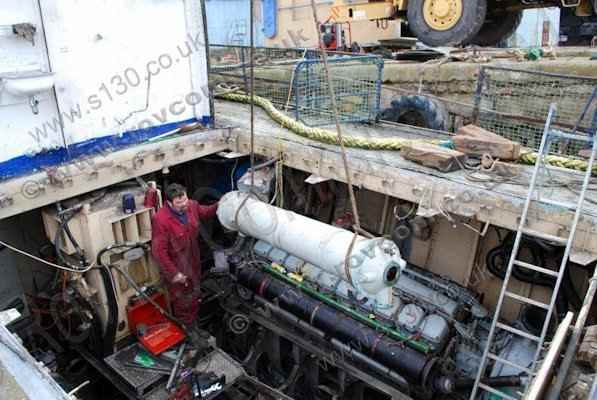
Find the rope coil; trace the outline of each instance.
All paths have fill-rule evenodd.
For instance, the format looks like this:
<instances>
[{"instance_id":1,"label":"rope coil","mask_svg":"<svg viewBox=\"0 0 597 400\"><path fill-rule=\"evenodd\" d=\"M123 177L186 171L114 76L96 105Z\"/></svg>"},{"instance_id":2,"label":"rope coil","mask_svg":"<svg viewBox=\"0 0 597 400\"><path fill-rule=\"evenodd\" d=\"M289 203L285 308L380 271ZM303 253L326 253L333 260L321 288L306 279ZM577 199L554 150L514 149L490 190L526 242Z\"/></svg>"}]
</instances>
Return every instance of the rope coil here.
<instances>
[{"instance_id":1,"label":"rope coil","mask_svg":"<svg viewBox=\"0 0 597 400\"><path fill-rule=\"evenodd\" d=\"M325 144L339 145L338 136L330 130L316 127L309 127L300 122L293 119L277 109L270 101L262 97L254 96L254 102L268 114L271 118L299 136ZM398 151L405 146L420 143L425 143L448 147L452 145L452 140L425 139L379 138L369 138L343 135L342 142L346 147L370 150L383 150ZM579 171L586 171L589 162L583 160L554 155L547 155L544 162L549 165ZM250 103L250 97L241 93L226 92L228 93L217 94L216 97L225 100L243 103ZM518 162L522 164L535 165L538 157L538 152L527 150L521 152ZM597 164L593 169L593 174L597 176Z\"/></svg>"}]
</instances>

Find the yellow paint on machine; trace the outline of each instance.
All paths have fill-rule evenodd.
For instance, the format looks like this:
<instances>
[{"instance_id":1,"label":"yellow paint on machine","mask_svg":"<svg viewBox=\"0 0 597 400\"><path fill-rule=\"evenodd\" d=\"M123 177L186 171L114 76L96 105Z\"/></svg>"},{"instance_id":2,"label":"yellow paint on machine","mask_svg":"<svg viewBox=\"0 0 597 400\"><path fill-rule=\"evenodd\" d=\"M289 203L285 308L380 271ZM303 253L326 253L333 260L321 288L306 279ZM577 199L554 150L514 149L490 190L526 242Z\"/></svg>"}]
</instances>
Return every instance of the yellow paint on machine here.
<instances>
[{"instance_id":1,"label":"yellow paint on machine","mask_svg":"<svg viewBox=\"0 0 597 400\"><path fill-rule=\"evenodd\" d=\"M462 0L425 0L423 7L423 13L425 21L432 29L439 31L444 31L452 29L460 20L462 16L463 7Z\"/></svg>"},{"instance_id":2,"label":"yellow paint on machine","mask_svg":"<svg viewBox=\"0 0 597 400\"><path fill-rule=\"evenodd\" d=\"M344 1L339 0L332 6L331 15L336 22L348 22L365 20L389 19L395 14L395 8L392 2L379 2L371 3L367 2L347 5Z\"/></svg>"}]
</instances>

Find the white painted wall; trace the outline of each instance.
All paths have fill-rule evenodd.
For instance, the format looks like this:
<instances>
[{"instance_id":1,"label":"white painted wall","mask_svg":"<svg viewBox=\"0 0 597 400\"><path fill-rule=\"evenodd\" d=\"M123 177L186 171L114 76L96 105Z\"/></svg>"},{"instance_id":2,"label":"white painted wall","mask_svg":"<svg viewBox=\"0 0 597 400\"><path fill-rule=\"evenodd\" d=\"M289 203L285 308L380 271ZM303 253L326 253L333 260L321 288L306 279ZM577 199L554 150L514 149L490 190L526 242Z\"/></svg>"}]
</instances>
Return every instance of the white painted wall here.
<instances>
[{"instance_id":1,"label":"white painted wall","mask_svg":"<svg viewBox=\"0 0 597 400\"><path fill-rule=\"evenodd\" d=\"M45 41L37 0L2 0L0 16L0 77L8 73L31 71L49 71L49 66ZM38 143L27 132L35 126L40 125L47 121L51 121L58 116L58 110L53 92L46 92L38 97L40 102L38 115L33 114L26 98L13 96L0 90L0 162L22 154L28 149L39 148ZM17 23L33 23L37 29L34 44L12 34L10 26ZM42 138L41 146L46 146L50 143L62 143L61 131L51 132L47 138Z\"/></svg>"},{"instance_id":2,"label":"white painted wall","mask_svg":"<svg viewBox=\"0 0 597 400\"><path fill-rule=\"evenodd\" d=\"M533 9L525 10L519 27L511 39L509 44L514 47L528 48L529 47L538 47L542 45L543 25L544 21L549 21L550 25L549 34L549 46L557 46L559 40L560 8L543 8L541 9Z\"/></svg>"},{"instance_id":3,"label":"white painted wall","mask_svg":"<svg viewBox=\"0 0 597 400\"><path fill-rule=\"evenodd\" d=\"M39 115L34 116L25 99L16 100L3 95L0 100L0 162L5 161L48 145L69 146L100 137L125 133L136 129L152 127L210 115L209 101L204 94L207 86L207 68L201 2L191 0L134 0L120 1L98 0L40 0L41 10L36 9L36 0L3 0L0 25L32 21L38 28L35 47L14 35L0 36L0 73L31 69L52 70L56 75L55 90L43 95ZM48 137L38 147L33 135L27 133L45 124ZM58 122L58 133L48 128ZM62 120L56 120L59 112Z\"/></svg>"}]
</instances>

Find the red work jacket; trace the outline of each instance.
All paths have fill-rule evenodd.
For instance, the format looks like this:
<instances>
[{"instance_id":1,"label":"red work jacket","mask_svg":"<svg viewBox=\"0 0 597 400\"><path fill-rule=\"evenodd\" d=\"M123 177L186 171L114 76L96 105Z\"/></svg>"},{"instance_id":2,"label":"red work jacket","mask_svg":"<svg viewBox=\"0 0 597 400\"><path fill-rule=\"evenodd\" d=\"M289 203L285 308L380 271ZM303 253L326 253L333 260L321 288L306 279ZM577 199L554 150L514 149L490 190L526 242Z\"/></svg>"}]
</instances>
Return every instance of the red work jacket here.
<instances>
[{"instance_id":1,"label":"red work jacket","mask_svg":"<svg viewBox=\"0 0 597 400\"><path fill-rule=\"evenodd\" d=\"M189 200L189 206L187 212L187 224L182 224L167 204L154 215L152 223L152 254L159 264L163 276L168 284L172 286L172 279L180 272L188 277L191 288L199 285L201 274L200 252L198 242L199 225L202 219L211 218L215 216L217 209L217 204L209 206L203 206L193 200Z\"/></svg>"}]
</instances>

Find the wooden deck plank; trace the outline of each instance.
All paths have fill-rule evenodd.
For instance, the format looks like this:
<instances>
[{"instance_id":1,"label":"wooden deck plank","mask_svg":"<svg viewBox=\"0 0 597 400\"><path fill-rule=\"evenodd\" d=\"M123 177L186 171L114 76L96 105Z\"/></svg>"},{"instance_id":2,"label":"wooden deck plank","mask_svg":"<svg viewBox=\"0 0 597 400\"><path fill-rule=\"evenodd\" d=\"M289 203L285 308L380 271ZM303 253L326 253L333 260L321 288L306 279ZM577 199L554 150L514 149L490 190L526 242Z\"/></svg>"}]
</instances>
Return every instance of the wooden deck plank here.
<instances>
[{"instance_id":1,"label":"wooden deck plank","mask_svg":"<svg viewBox=\"0 0 597 400\"><path fill-rule=\"evenodd\" d=\"M353 184L361 187L398 198L467 217L508 229L516 230L526 195L532 167L520 165L515 169L521 173L514 179L501 182L483 182L470 171L459 171L445 173L405 160L397 151L374 151L349 148L347 154L350 161ZM277 157L283 151L286 166L327 178L345 182L345 176L339 147L314 142L292 133L273 121L260 108L255 108L255 152L266 157ZM249 106L219 100L216 104L216 117L219 123L237 127L238 141L234 150L249 153ZM561 235L564 228L569 226L573 214L568 210L546 205L533 205L529 213L530 225L533 229ZM584 215L577 231L573 255L588 254L588 258L597 257L597 206L587 201ZM372 137L398 136L408 138L431 138L433 134L426 130L386 125L348 125L343 126L345 135L358 135ZM576 195L567 188L560 186L542 188L542 195L565 201L574 201ZM586 196L591 201L597 202L597 193L593 190ZM563 179L566 174L557 175Z\"/></svg>"},{"instance_id":2,"label":"wooden deck plank","mask_svg":"<svg viewBox=\"0 0 597 400\"><path fill-rule=\"evenodd\" d=\"M175 165L228 149L231 133L229 129L218 128L210 130L193 132L171 137L161 141L149 142L128 148L63 165L51 171L43 171L6 181L0 183L0 219L16 215L95 190L99 189Z\"/></svg>"}]
</instances>

